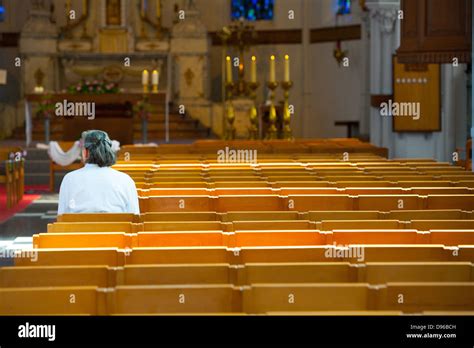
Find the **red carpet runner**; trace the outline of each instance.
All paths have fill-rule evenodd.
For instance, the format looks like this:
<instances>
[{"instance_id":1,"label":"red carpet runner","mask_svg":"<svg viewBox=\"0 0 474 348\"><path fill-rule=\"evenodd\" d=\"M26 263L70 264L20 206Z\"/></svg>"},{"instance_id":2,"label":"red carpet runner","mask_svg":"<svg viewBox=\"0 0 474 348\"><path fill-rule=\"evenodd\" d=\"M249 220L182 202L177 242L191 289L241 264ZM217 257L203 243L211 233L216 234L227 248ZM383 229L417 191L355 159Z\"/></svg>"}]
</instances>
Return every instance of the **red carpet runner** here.
<instances>
[{"instance_id":1,"label":"red carpet runner","mask_svg":"<svg viewBox=\"0 0 474 348\"><path fill-rule=\"evenodd\" d=\"M7 209L6 190L5 186L0 186L0 223L2 223L9 219L17 213L23 211L27 206L40 197L40 195L36 194L24 194L23 199L16 205L13 208ZM28 187L26 187L24 191L28 192Z\"/></svg>"}]
</instances>

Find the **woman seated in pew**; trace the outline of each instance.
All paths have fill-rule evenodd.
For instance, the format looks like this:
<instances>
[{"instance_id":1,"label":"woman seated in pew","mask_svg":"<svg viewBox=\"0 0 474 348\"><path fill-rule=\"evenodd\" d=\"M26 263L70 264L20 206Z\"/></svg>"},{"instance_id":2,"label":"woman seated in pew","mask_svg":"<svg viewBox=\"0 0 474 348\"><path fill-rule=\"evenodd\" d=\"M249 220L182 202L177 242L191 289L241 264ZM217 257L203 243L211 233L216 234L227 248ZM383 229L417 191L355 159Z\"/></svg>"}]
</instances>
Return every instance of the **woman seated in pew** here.
<instances>
[{"instance_id":1,"label":"woman seated in pew","mask_svg":"<svg viewBox=\"0 0 474 348\"><path fill-rule=\"evenodd\" d=\"M140 214L137 192L134 181L126 174L110 168L116 161L116 156L112 148L112 143L107 133L99 130L91 130L83 132L81 141L83 145L82 150L82 159L85 164L83 168L69 173L65 176L61 184L59 196L58 215L66 213L127 213Z\"/></svg>"}]
</instances>

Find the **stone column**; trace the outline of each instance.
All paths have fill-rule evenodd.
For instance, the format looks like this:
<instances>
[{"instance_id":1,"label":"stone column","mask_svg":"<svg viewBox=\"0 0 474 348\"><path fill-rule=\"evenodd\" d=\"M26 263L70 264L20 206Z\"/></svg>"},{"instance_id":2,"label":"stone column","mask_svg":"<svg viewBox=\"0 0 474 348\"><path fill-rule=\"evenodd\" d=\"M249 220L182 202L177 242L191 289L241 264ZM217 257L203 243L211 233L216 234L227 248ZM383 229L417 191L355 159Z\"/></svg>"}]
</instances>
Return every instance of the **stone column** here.
<instances>
[{"instance_id":1,"label":"stone column","mask_svg":"<svg viewBox=\"0 0 474 348\"><path fill-rule=\"evenodd\" d=\"M400 5L399 0L379 0L366 4L370 11L370 90L371 95L392 94L392 56L399 46L400 36L399 22L397 16ZM381 116L378 108L371 107L370 114L370 140L372 144L379 146L387 147L391 150L393 150L392 139L392 122L391 118ZM392 156L394 151L390 151Z\"/></svg>"},{"instance_id":2,"label":"stone column","mask_svg":"<svg viewBox=\"0 0 474 348\"><path fill-rule=\"evenodd\" d=\"M301 8L303 24L302 51L303 63L301 67L300 66L301 71L303 91L302 98L302 114L298 116L301 130L300 133L304 137L309 137L312 123L315 122L315 116L312 111L312 100L313 98L312 93L311 64L312 64L310 51L310 20L312 12L311 4L311 0L303 0L301 3Z\"/></svg>"},{"instance_id":3,"label":"stone column","mask_svg":"<svg viewBox=\"0 0 474 348\"><path fill-rule=\"evenodd\" d=\"M173 99L176 105L184 105L187 113L193 117L200 120L205 126L210 127L212 123L212 108L209 100L210 90L209 58L210 50L210 46L207 31L200 18L200 14L194 5L193 1L185 2L184 13L184 19L180 19L172 28L171 35L170 51L172 56L173 64Z\"/></svg>"},{"instance_id":4,"label":"stone column","mask_svg":"<svg viewBox=\"0 0 474 348\"><path fill-rule=\"evenodd\" d=\"M58 68L56 55L57 53L57 41L58 35L56 26L51 21L49 8L50 2L45 0L31 0L32 6L29 16L21 32L20 41L20 53L22 61L22 84L23 94L32 93L36 83L34 76L35 72L39 69L45 74L43 85L46 91L53 91L57 89L58 77Z\"/></svg>"},{"instance_id":5,"label":"stone column","mask_svg":"<svg viewBox=\"0 0 474 348\"><path fill-rule=\"evenodd\" d=\"M459 99L465 99L465 81L466 77L464 73L465 67L461 65L455 67L451 64L442 64L441 69L441 119L441 132L408 133L393 132L392 117L381 117L378 108L371 108L370 129L370 138L372 143L378 146L388 147L390 157L421 158L431 158L440 161L452 162L456 146L463 138L462 132L456 131L456 124L466 123L466 111L465 102ZM371 40L370 44L371 56L371 94L393 94L392 85L393 70L392 65L392 56L400 44L400 20L398 20L398 13L400 5L398 0L381 0L369 3L371 27Z\"/></svg>"},{"instance_id":6,"label":"stone column","mask_svg":"<svg viewBox=\"0 0 474 348\"><path fill-rule=\"evenodd\" d=\"M362 75L360 81L362 103L360 107L360 135L364 137L370 135L370 112L371 114L370 105L370 56L370 13L366 11L361 11L361 19L362 23L361 27L362 31L362 50L361 57Z\"/></svg>"}]
</instances>

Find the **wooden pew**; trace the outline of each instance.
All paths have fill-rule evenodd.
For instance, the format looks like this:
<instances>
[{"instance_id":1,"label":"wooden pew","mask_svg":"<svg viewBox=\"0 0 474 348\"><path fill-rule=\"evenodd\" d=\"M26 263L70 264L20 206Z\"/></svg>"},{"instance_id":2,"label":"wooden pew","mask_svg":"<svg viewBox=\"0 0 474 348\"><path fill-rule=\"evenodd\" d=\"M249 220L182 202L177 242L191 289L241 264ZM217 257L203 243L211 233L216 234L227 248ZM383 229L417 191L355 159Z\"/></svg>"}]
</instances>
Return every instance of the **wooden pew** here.
<instances>
[{"instance_id":1,"label":"wooden pew","mask_svg":"<svg viewBox=\"0 0 474 348\"><path fill-rule=\"evenodd\" d=\"M115 272L106 266L99 266L89 265L87 266L46 266L4 267L0 268L0 288L47 287L76 286L92 286L104 288L115 286Z\"/></svg>"},{"instance_id":2,"label":"wooden pew","mask_svg":"<svg viewBox=\"0 0 474 348\"><path fill-rule=\"evenodd\" d=\"M236 268L230 268L229 265L225 264L186 264L134 265L128 265L117 270L117 285L160 285L213 284L232 284L236 282Z\"/></svg>"},{"instance_id":3,"label":"wooden pew","mask_svg":"<svg viewBox=\"0 0 474 348\"><path fill-rule=\"evenodd\" d=\"M273 312L324 311L328 310L337 311L355 311L368 310L370 307L369 297L371 292L369 288L368 284L316 284L254 284L249 288L244 289L243 294L243 311L250 314L261 314L269 312Z\"/></svg>"},{"instance_id":4,"label":"wooden pew","mask_svg":"<svg viewBox=\"0 0 474 348\"><path fill-rule=\"evenodd\" d=\"M140 215L141 222L153 222L182 221L220 221L220 215L215 212L145 212Z\"/></svg>"},{"instance_id":5,"label":"wooden pew","mask_svg":"<svg viewBox=\"0 0 474 348\"><path fill-rule=\"evenodd\" d=\"M454 209L450 210L405 210L403 211L399 210L389 211L387 217L388 219L404 221L421 220L451 220L464 219L467 217L465 212L459 209Z\"/></svg>"},{"instance_id":6,"label":"wooden pew","mask_svg":"<svg viewBox=\"0 0 474 348\"><path fill-rule=\"evenodd\" d=\"M456 230L434 229L430 231L430 235L431 243L436 244L443 244L447 246L472 245L474 245L474 229L466 230Z\"/></svg>"},{"instance_id":7,"label":"wooden pew","mask_svg":"<svg viewBox=\"0 0 474 348\"><path fill-rule=\"evenodd\" d=\"M474 230L474 220L412 220L409 226L409 228L418 230L422 231L437 230L443 229L448 230Z\"/></svg>"},{"instance_id":8,"label":"wooden pew","mask_svg":"<svg viewBox=\"0 0 474 348\"><path fill-rule=\"evenodd\" d=\"M48 224L48 233L63 233L96 232L109 232L134 233L140 231L144 227L140 224L138 224L127 222L57 222L52 224Z\"/></svg>"},{"instance_id":9,"label":"wooden pew","mask_svg":"<svg viewBox=\"0 0 474 348\"><path fill-rule=\"evenodd\" d=\"M131 248L136 246L137 241L135 241L134 235L122 233L104 232L90 232L86 233L44 233L33 236L33 245L37 248L41 249L82 248L116 248L120 249Z\"/></svg>"},{"instance_id":10,"label":"wooden pew","mask_svg":"<svg viewBox=\"0 0 474 348\"><path fill-rule=\"evenodd\" d=\"M0 289L0 315L101 315L105 314L106 308L104 291L99 291L95 286L77 286L75 287L58 287L12 288Z\"/></svg>"},{"instance_id":11,"label":"wooden pew","mask_svg":"<svg viewBox=\"0 0 474 348\"><path fill-rule=\"evenodd\" d=\"M14 260L16 266L53 266L76 265L105 265L113 267L122 266L125 264L125 253L115 248L76 248L74 249L35 249L33 254L28 257L16 257Z\"/></svg>"},{"instance_id":12,"label":"wooden pew","mask_svg":"<svg viewBox=\"0 0 474 348\"><path fill-rule=\"evenodd\" d=\"M334 220L324 220L320 222L316 222L316 228L322 231L345 230L358 230L371 229L369 230L378 229L393 230L401 228L405 228L405 226L402 226L398 220Z\"/></svg>"},{"instance_id":13,"label":"wooden pew","mask_svg":"<svg viewBox=\"0 0 474 348\"><path fill-rule=\"evenodd\" d=\"M226 237L223 233L216 231L199 231L195 232L148 232L138 233L137 238L137 247L143 248L150 247L201 247L224 246L228 246L228 241Z\"/></svg>"},{"instance_id":14,"label":"wooden pew","mask_svg":"<svg viewBox=\"0 0 474 348\"><path fill-rule=\"evenodd\" d=\"M313 221L320 222L324 220L342 221L347 220L375 220L379 219L380 215L379 211L373 210L375 211L312 211L308 212L307 219Z\"/></svg>"},{"instance_id":15,"label":"wooden pew","mask_svg":"<svg viewBox=\"0 0 474 348\"><path fill-rule=\"evenodd\" d=\"M151 248L140 248L138 247L133 249L130 255L127 259L127 265L165 264L214 264L231 263L230 252L224 247L193 247L159 248L155 247Z\"/></svg>"},{"instance_id":16,"label":"wooden pew","mask_svg":"<svg viewBox=\"0 0 474 348\"><path fill-rule=\"evenodd\" d=\"M357 268L352 266L348 263L340 262L320 262L318 263L247 263L244 267L240 269L237 280L239 285L268 284L283 284L292 283L296 284L307 283L346 283L357 282Z\"/></svg>"},{"instance_id":17,"label":"wooden pew","mask_svg":"<svg viewBox=\"0 0 474 348\"><path fill-rule=\"evenodd\" d=\"M404 195L359 195L356 201L358 205L358 210L372 210L377 209L380 211L405 210L417 210L422 208L422 201L418 195L413 195L408 194Z\"/></svg>"},{"instance_id":18,"label":"wooden pew","mask_svg":"<svg viewBox=\"0 0 474 348\"><path fill-rule=\"evenodd\" d=\"M396 282L474 282L473 264L466 262L399 262L395 263L391 262L368 262L357 269L360 271L358 281L373 284L384 284Z\"/></svg>"},{"instance_id":19,"label":"wooden pew","mask_svg":"<svg viewBox=\"0 0 474 348\"><path fill-rule=\"evenodd\" d=\"M453 282L433 283L390 283L380 289L380 293L377 299L377 308L383 310L400 310L411 313L415 312L417 313L425 311L470 311L474 310L474 283Z\"/></svg>"},{"instance_id":20,"label":"wooden pew","mask_svg":"<svg viewBox=\"0 0 474 348\"><path fill-rule=\"evenodd\" d=\"M474 195L428 195L427 200L427 209L460 209L470 211L474 210Z\"/></svg>"},{"instance_id":21,"label":"wooden pew","mask_svg":"<svg viewBox=\"0 0 474 348\"><path fill-rule=\"evenodd\" d=\"M174 313L224 313L241 312L241 294L239 289L235 289L230 285L164 285L158 286L150 285L142 286L138 285L130 286L117 286L114 291L107 293L107 303L110 314L118 315L131 314L151 314Z\"/></svg>"},{"instance_id":22,"label":"wooden pew","mask_svg":"<svg viewBox=\"0 0 474 348\"><path fill-rule=\"evenodd\" d=\"M68 214L59 215L56 222L128 222L139 223L139 216L137 215L126 213L94 213L72 214L66 213Z\"/></svg>"},{"instance_id":23,"label":"wooden pew","mask_svg":"<svg viewBox=\"0 0 474 348\"><path fill-rule=\"evenodd\" d=\"M429 235L425 234L422 234L415 230L334 230L332 233L327 235L327 240L328 244L334 243L337 245L341 245L348 246L346 245L373 244L394 244L399 245L404 244L408 245L413 244L429 244Z\"/></svg>"},{"instance_id":24,"label":"wooden pew","mask_svg":"<svg viewBox=\"0 0 474 348\"><path fill-rule=\"evenodd\" d=\"M288 195L288 198L286 206L289 206L289 210L293 210L302 212L311 211L332 211L353 210L353 203L351 198L347 195Z\"/></svg>"}]
</instances>

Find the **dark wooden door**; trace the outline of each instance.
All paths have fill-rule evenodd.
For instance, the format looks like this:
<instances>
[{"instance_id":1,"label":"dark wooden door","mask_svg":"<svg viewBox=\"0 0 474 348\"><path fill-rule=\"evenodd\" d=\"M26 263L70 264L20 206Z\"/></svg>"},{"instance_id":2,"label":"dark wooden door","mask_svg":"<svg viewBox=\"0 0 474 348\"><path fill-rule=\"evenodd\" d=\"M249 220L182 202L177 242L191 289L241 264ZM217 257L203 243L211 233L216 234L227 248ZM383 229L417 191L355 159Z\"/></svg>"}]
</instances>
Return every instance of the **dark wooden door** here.
<instances>
[{"instance_id":1,"label":"dark wooden door","mask_svg":"<svg viewBox=\"0 0 474 348\"><path fill-rule=\"evenodd\" d=\"M452 63L455 57L459 63L471 61L472 27L471 21L472 5L472 0L402 0L403 19L401 21L401 44L397 54L400 63Z\"/></svg>"}]
</instances>

